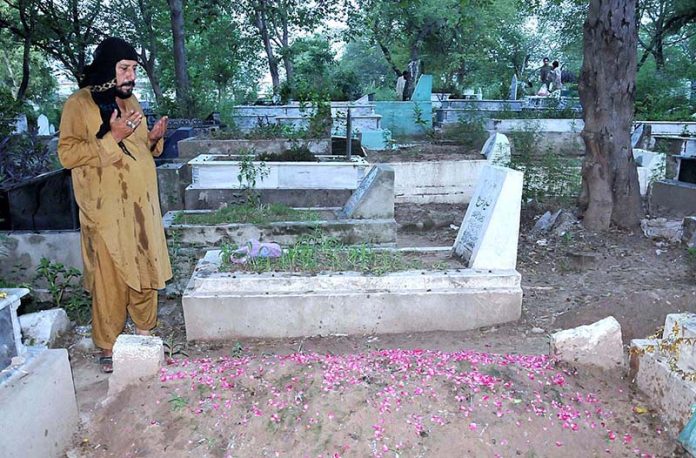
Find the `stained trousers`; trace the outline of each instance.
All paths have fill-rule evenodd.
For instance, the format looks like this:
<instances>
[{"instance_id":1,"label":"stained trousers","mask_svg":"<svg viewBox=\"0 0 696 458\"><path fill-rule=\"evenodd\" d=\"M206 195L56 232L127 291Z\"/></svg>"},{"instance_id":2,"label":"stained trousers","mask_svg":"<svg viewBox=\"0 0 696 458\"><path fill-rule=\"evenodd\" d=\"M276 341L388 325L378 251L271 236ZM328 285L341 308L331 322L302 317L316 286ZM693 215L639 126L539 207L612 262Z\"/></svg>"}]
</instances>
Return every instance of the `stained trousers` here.
<instances>
[{"instance_id":1,"label":"stained trousers","mask_svg":"<svg viewBox=\"0 0 696 458\"><path fill-rule=\"evenodd\" d=\"M93 263L88 267L93 269L92 275L93 281L91 289L92 301L92 337L96 346L102 349L111 350L117 337L123 331L128 314L137 328L141 330L151 330L157 325L157 289L143 289L138 291L128 286L119 273L101 237L95 237L92 247L94 251Z\"/></svg>"}]
</instances>

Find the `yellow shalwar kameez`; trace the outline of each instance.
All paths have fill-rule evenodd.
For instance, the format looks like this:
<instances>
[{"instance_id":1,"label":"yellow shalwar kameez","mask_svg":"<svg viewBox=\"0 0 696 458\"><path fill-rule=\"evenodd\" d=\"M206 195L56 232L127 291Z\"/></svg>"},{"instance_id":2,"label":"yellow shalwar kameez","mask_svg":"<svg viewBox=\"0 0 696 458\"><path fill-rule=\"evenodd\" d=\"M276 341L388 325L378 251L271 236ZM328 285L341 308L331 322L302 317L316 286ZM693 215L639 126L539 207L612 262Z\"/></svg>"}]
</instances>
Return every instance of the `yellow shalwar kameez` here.
<instances>
[{"instance_id":1,"label":"yellow shalwar kameez","mask_svg":"<svg viewBox=\"0 0 696 458\"><path fill-rule=\"evenodd\" d=\"M80 211L82 257L84 264L84 287L92 293L92 333L95 344L102 349L111 349L118 335L122 332L128 313L138 329L149 330L155 327L157 320L157 289L162 289L172 274L162 222L158 195L156 171L153 157L162 154L163 140L159 141L152 152L148 146L148 130L145 122L141 122L134 132L122 141L135 159L125 155L109 131L101 140L95 137L102 123L98 106L94 102L88 88L83 88L72 95L65 104L61 120L58 153L60 161L65 168L71 169L74 192ZM125 100L126 110L143 111L134 95Z\"/></svg>"}]
</instances>

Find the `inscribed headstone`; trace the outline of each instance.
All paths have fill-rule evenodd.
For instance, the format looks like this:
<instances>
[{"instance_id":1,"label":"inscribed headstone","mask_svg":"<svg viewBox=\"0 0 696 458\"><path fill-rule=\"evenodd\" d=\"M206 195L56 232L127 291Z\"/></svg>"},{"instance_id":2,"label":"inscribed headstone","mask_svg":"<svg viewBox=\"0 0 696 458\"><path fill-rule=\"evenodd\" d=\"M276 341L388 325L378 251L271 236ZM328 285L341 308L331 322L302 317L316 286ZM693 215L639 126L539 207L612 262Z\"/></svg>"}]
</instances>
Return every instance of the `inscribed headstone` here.
<instances>
[{"instance_id":1,"label":"inscribed headstone","mask_svg":"<svg viewBox=\"0 0 696 458\"><path fill-rule=\"evenodd\" d=\"M385 219L394 217L394 171L392 167L385 165L377 165L372 167L368 173L362 180L345 205L338 213L339 218L354 219Z\"/></svg>"},{"instance_id":2,"label":"inscribed headstone","mask_svg":"<svg viewBox=\"0 0 696 458\"><path fill-rule=\"evenodd\" d=\"M486 165L482 171L473 196L453 247L454 254L462 258L471 269L514 269L516 265L523 178L522 172L498 166Z\"/></svg>"}]
</instances>

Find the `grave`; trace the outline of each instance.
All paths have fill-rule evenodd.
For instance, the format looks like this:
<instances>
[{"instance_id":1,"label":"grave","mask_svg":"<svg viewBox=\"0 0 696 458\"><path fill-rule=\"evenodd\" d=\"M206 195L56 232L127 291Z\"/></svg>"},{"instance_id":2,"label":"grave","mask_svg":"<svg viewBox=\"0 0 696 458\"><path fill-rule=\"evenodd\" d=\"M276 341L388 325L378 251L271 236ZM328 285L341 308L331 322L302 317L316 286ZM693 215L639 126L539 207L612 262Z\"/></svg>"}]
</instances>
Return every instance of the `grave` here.
<instances>
[{"instance_id":1,"label":"grave","mask_svg":"<svg viewBox=\"0 0 696 458\"><path fill-rule=\"evenodd\" d=\"M510 144L506 136L495 132L489 138L483 147L481 153L481 159L464 161L458 160L425 161L415 162L398 162L389 164L395 169L395 198L397 203L415 203L419 204L438 203L447 203L454 204L470 202L482 170L487 164L500 165L507 165L510 160Z\"/></svg>"},{"instance_id":2,"label":"grave","mask_svg":"<svg viewBox=\"0 0 696 458\"><path fill-rule=\"evenodd\" d=\"M21 328L17 314L17 310L21 304L21 298L29 293L29 290L25 288L16 288L12 289L0 289L4 296L0 298L0 371L4 370L11 364L12 358L19 357L23 357L25 353L25 348L22 343L21 336Z\"/></svg>"},{"instance_id":3,"label":"grave","mask_svg":"<svg viewBox=\"0 0 696 458\"><path fill-rule=\"evenodd\" d=\"M285 221L260 224L243 223L211 224L184 224L175 222L178 212L168 212L163 219L165 231L170 238L175 235L180 244L211 248L225 242L241 245L252 239L263 241L274 241L284 246L295 244L300 236L313 234L316 230L347 245L366 243L373 245L392 246L396 243L396 223L394 219L394 171L386 165L379 165L372 168L342 208L311 208L320 215L317 220L303 221ZM183 214L209 213L210 211L186 210Z\"/></svg>"},{"instance_id":4,"label":"grave","mask_svg":"<svg viewBox=\"0 0 696 458\"><path fill-rule=\"evenodd\" d=\"M268 176L258 177L253 190L264 203L273 202L295 207L342 206L357 187L369 168L369 164L361 157L352 157L350 161L334 156L317 156L318 162L267 162ZM192 182L186 189L185 208L192 210L219 208L221 204L242 202L247 199L243 189L246 183L240 183L241 157L204 154L190 161ZM258 168L259 162L253 163Z\"/></svg>"},{"instance_id":5,"label":"grave","mask_svg":"<svg viewBox=\"0 0 696 458\"><path fill-rule=\"evenodd\" d=\"M382 116L381 123L382 128L390 131L392 135L401 136L417 136L425 134L428 129L432 128L433 123L431 93L432 89L432 75L421 75L416 85L410 100L406 101L379 101L375 102L375 111ZM366 148L371 148L367 144Z\"/></svg>"},{"instance_id":6,"label":"grave","mask_svg":"<svg viewBox=\"0 0 696 458\"><path fill-rule=\"evenodd\" d=\"M188 340L209 340L245 337L291 337L336 334L360 334L472 329L516 320L520 318L522 294L519 274L514 268L522 187L522 174L502 167L486 166L484 179L479 181L474 198L476 202L486 203L467 213L456 244L452 247L434 248L432 252L450 252L463 266L440 271L420 270L392 272L379 276L350 272L307 274L283 272L262 273L220 272L220 251L208 251L195 270L182 299ZM457 253L470 252L460 259Z\"/></svg>"},{"instance_id":7,"label":"grave","mask_svg":"<svg viewBox=\"0 0 696 458\"><path fill-rule=\"evenodd\" d=\"M331 154L331 139L286 139L282 138L274 139L219 139L198 137L194 137L179 141L178 146L179 159L184 160L190 160L202 154L208 154L231 155L251 150L259 152L274 153L280 153L294 148L306 148L315 155L327 155Z\"/></svg>"},{"instance_id":8,"label":"grave","mask_svg":"<svg viewBox=\"0 0 696 458\"><path fill-rule=\"evenodd\" d=\"M659 410L661 419L667 424L671 436L676 436L692 416L692 405L696 404L696 383L693 376L696 368L696 350L693 339L696 335L696 317L693 313L667 314L662 339L636 339L631 341L630 358L630 379L651 401Z\"/></svg>"},{"instance_id":9,"label":"grave","mask_svg":"<svg viewBox=\"0 0 696 458\"><path fill-rule=\"evenodd\" d=\"M650 198L650 213L665 215L693 215L696 211L696 139L686 138L680 148L680 154L673 156L677 163L676 179L659 181L654 184Z\"/></svg>"},{"instance_id":10,"label":"grave","mask_svg":"<svg viewBox=\"0 0 696 458\"><path fill-rule=\"evenodd\" d=\"M16 313L22 297L30 292L27 288L0 289L5 297L0 298L0 413L0 449L3 457L54 457L62 456L77 428L79 420L71 370L67 350L49 350L23 346L20 324Z\"/></svg>"}]
</instances>

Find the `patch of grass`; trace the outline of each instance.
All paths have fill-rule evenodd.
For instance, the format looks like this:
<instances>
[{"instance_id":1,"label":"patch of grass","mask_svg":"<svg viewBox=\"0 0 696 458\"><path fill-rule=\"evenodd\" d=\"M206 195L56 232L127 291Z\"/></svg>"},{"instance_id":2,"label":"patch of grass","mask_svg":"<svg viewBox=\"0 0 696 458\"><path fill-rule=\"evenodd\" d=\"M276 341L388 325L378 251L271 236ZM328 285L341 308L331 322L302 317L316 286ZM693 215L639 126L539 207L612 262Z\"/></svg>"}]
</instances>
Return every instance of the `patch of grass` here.
<instances>
[{"instance_id":1,"label":"patch of grass","mask_svg":"<svg viewBox=\"0 0 696 458\"><path fill-rule=\"evenodd\" d=\"M236 223L267 224L272 222L289 221L317 221L321 218L318 212L311 210L297 210L282 204L253 204L248 203L240 205L230 205L213 212L189 214L182 212L177 213L174 219L174 224L200 224L205 225L228 224Z\"/></svg>"},{"instance_id":2,"label":"patch of grass","mask_svg":"<svg viewBox=\"0 0 696 458\"><path fill-rule=\"evenodd\" d=\"M686 260L689 271L692 277L696 277L696 247L688 247L687 250Z\"/></svg>"},{"instance_id":3,"label":"patch of grass","mask_svg":"<svg viewBox=\"0 0 696 458\"><path fill-rule=\"evenodd\" d=\"M237 264L233 263L234 252L238 247L229 244L223 245L221 252L222 260L221 271L242 271L259 273L276 271L291 272L301 272L314 274L325 271L353 271L375 275L382 275L391 272L429 268L433 268L419 260L406 257L403 253L392 251L377 251L365 245L353 246L344 246L335 239L316 234L300 238L296 244L285 250L280 258L260 258L252 259L244 264ZM444 263L436 263L439 268L446 268Z\"/></svg>"},{"instance_id":4,"label":"patch of grass","mask_svg":"<svg viewBox=\"0 0 696 458\"><path fill-rule=\"evenodd\" d=\"M188 404L188 399L185 398L178 395L173 394L171 398L168 401L170 405L171 411L175 412L179 411L185 408Z\"/></svg>"},{"instance_id":5,"label":"patch of grass","mask_svg":"<svg viewBox=\"0 0 696 458\"><path fill-rule=\"evenodd\" d=\"M266 152L258 154L255 160L269 162L319 162L318 158L305 146L296 145L289 150L284 151L280 153L268 153Z\"/></svg>"}]
</instances>

